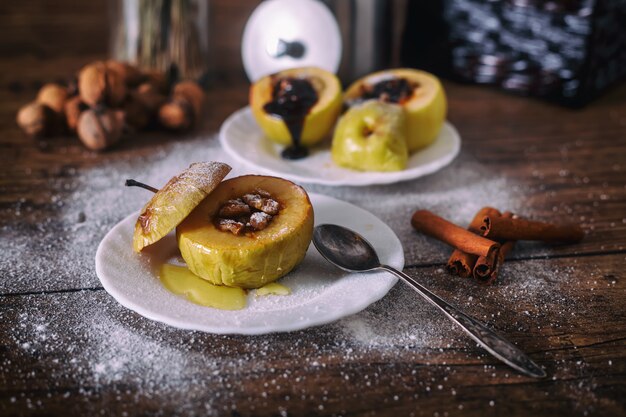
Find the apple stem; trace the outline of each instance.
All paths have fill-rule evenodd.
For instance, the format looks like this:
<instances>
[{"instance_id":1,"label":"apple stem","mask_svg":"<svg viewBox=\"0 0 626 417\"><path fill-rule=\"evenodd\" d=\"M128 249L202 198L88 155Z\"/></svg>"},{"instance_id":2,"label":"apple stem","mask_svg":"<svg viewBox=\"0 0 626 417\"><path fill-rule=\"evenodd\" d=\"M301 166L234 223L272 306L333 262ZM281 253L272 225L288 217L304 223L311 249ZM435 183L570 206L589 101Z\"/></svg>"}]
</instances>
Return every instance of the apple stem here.
<instances>
[{"instance_id":1,"label":"apple stem","mask_svg":"<svg viewBox=\"0 0 626 417\"><path fill-rule=\"evenodd\" d=\"M136 186L151 191L155 193L158 192L158 189L144 183L139 182L133 179L128 179L124 182L126 186Z\"/></svg>"}]
</instances>

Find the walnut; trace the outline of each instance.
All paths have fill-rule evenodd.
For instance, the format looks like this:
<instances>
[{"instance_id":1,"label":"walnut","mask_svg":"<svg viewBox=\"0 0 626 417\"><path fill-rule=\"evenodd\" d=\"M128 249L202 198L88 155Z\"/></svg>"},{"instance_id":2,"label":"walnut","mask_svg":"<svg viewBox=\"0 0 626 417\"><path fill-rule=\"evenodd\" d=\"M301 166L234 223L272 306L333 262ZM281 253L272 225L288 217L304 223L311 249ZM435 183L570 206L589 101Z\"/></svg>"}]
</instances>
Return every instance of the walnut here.
<instances>
[{"instance_id":1,"label":"walnut","mask_svg":"<svg viewBox=\"0 0 626 417\"><path fill-rule=\"evenodd\" d=\"M64 110L64 106L68 95L66 88L58 84L52 83L46 84L39 90L36 101L39 103L46 105L56 112L62 114Z\"/></svg>"},{"instance_id":2,"label":"walnut","mask_svg":"<svg viewBox=\"0 0 626 417\"><path fill-rule=\"evenodd\" d=\"M239 235L243 233L245 227L244 223L239 222L231 219L218 219L216 226L219 230L226 232L230 232L235 235Z\"/></svg>"},{"instance_id":3,"label":"walnut","mask_svg":"<svg viewBox=\"0 0 626 417\"><path fill-rule=\"evenodd\" d=\"M262 189L258 189L258 188L254 190L254 193L257 194L262 197L267 198L271 198L271 194L268 192Z\"/></svg>"},{"instance_id":4,"label":"walnut","mask_svg":"<svg viewBox=\"0 0 626 417\"><path fill-rule=\"evenodd\" d=\"M30 136L36 137L49 136L59 132L58 114L47 105L36 102L32 102L20 108L16 119L17 123L24 132Z\"/></svg>"},{"instance_id":5,"label":"walnut","mask_svg":"<svg viewBox=\"0 0 626 417\"><path fill-rule=\"evenodd\" d=\"M218 215L223 218L228 218L235 219L246 216L250 215L251 211L250 207L240 199L233 200L228 200L220 209Z\"/></svg>"},{"instance_id":6,"label":"walnut","mask_svg":"<svg viewBox=\"0 0 626 417\"><path fill-rule=\"evenodd\" d=\"M272 215L277 215L279 212L280 206L278 202L270 198L267 198L262 200L262 205L260 210L264 212L265 213Z\"/></svg>"},{"instance_id":7,"label":"walnut","mask_svg":"<svg viewBox=\"0 0 626 417\"><path fill-rule=\"evenodd\" d=\"M78 76L78 83L80 98L88 105L94 107L100 103L104 102L106 94L106 68L103 62L95 62L82 68Z\"/></svg>"},{"instance_id":8,"label":"walnut","mask_svg":"<svg viewBox=\"0 0 626 417\"><path fill-rule=\"evenodd\" d=\"M127 93L127 89L123 74L115 70L109 69L105 63L100 60L83 67L79 73L78 78L79 92L83 102L92 107L105 103L114 107L120 106L125 100Z\"/></svg>"},{"instance_id":9,"label":"walnut","mask_svg":"<svg viewBox=\"0 0 626 417\"><path fill-rule=\"evenodd\" d=\"M194 122L201 120L205 98L205 94L201 87L196 83L192 81L184 81L175 85L172 92L172 98L180 100L184 100L188 102L193 110L194 118Z\"/></svg>"},{"instance_id":10,"label":"walnut","mask_svg":"<svg viewBox=\"0 0 626 417\"><path fill-rule=\"evenodd\" d=\"M279 204L271 196L267 191L257 189L252 193L246 194L240 198L232 199L225 202L220 208L217 214L216 227L220 230L225 231L229 231L237 235L243 234L247 232L254 232L263 230L268 227L274 215L279 213Z\"/></svg>"},{"instance_id":11,"label":"walnut","mask_svg":"<svg viewBox=\"0 0 626 417\"><path fill-rule=\"evenodd\" d=\"M270 198L264 198L257 194L245 194L242 198L249 206L256 209L264 212L271 215L275 215L278 214L280 208L278 202Z\"/></svg>"},{"instance_id":12,"label":"walnut","mask_svg":"<svg viewBox=\"0 0 626 417\"><path fill-rule=\"evenodd\" d=\"M254 212L250 217L249 223L250 227L256 231L259 231L264 229L268 226L270 221L272 220L272 216L266 213L262 212Z\"/></svg>"},{"instance_id":13,"label":"walnut","mask_svg":"<svg viewBox=\"0 0 626 417\"><path fill-rule=\"evenodd\" d=\"M96 110L90 109L81 113L78 121L77 130L78 136L86 147L92 150L99 151L103 150L118 142L122 135L125 122L125 117L124 112L117 110L112 110L108 109L102 110Z\"/></svg>"},{"instance_id":14,"label":"walnut","mask_svg":"<svg viewBox=\"0 0 626 417\"><path fill-rule=\"evenodd\" d=\"M168 129L175 131L182 131L190 129L194 122L194 116L193 109L190 103L183 98L174 98L160 107L158 114L158 119L161 125Z\"/></svg>"}]
</instances>

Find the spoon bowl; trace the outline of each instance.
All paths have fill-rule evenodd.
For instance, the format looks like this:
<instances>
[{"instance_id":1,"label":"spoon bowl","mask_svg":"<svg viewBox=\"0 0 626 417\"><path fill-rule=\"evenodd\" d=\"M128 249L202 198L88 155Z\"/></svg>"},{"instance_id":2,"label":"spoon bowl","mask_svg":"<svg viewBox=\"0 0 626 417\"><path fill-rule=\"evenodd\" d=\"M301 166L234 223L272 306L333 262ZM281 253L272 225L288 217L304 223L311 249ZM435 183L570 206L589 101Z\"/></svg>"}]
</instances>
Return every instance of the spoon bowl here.
<instances>
[{"instance_id":1,"label":"spoon bowl","mask_svg":"<svg viewBox=\"0 0 626 417\"><path fill-rule=\"evenodd\" d=\"M360 235L346 228L332 224L325 224L315 227L313 235L313 242L315 247L324 258L336 266L348 272L365 272L380 268L380 262L377 254L369 242Z\"/></svg>"},{"instance_id":2,"label":"spoon bowl","mask_svg":"<svg viewBox=\"0 0 626 417\"><path fill-rule=\"evenodd\" d=\"M390 266L381 264L376 252L369 242L356 232L338 225L325 224L315 227L313 235L313 242L315 247L326 260L345 271L352 272L366 272L380 270L385 270L399 277L425 299L438 308L449 318L461 327L465 332L494 356L514 369L526 375L539 378L546 377L545 371L534 362L523 352L510 342L479 321L469 316L445 301L422 285L414 278Z\"/></svg>"}]
</instances>

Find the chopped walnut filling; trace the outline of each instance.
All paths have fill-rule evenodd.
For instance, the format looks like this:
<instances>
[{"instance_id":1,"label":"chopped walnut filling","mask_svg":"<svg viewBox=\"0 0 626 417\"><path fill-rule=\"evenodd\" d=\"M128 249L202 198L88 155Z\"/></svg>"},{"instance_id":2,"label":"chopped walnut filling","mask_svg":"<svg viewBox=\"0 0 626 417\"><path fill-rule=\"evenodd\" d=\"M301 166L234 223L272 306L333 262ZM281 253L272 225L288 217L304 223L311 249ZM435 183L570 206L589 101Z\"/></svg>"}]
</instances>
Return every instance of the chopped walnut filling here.
<instances>
[{"instance_id":1,"label":"chopped walnut filling","mask_svg":"<svg viewBox=\"0 0 626 417\"><path fill-rule=\"evenodd\" d=\"M239 235L249 232L259 231L265 229L280 210L280 205L267 191L256 189L254 192L246 194L240 198L229 200L221 206L218 212L218 217L215 224L218 229L225 232L230 232L235 235Z\"/></svg>"},{"instance_id":2,"label":"chopped walnut filling","mask_svg":"<svg viewBox=\"0 0 626 417\"><path fill-rule=\"evenodd\" d=\"M217 228L222 231L227 231L232 233L236 235L242 234L246 225L244 223L240 222L230 219L218 219Z\"/></svg>"},{"instance_id":3,"label":"chopped walnut filling","mask_svg":"<svg viewBox=\"0 0 626 417\"><path fill-rule=\"evenodd\" d=\"M249 206L255 209L266 213L272 215L278 214L279 208L279 204L274 200L270 198L265 198L258 194L245 194L242 198L245 203Z\"/></svg>"},{"instance_id":4,"label":"chopped walnut filling","mask_svg":"<svg viewBox=\"0 0 626 417\"><path fill-rule=\"evenodd\" d=\"M240 199L236 199L234 200L228 200L220 209L218 215L222 218L237 218L246 216L251 214L251 210L249 206Z\"/></svg>"},{"instance_id":5,"label":"chopped walnut filling","mask_svg":"<svg viewBox=\"0 0 626 417\"><path fill-rule=\"evenodd\" d=\"M261 211L260 212L256 212L251 215L250 219L248 224L255 230L262 230L266 228L269 224L272 219L271 215Z\"/></svg>"}]
</instances>

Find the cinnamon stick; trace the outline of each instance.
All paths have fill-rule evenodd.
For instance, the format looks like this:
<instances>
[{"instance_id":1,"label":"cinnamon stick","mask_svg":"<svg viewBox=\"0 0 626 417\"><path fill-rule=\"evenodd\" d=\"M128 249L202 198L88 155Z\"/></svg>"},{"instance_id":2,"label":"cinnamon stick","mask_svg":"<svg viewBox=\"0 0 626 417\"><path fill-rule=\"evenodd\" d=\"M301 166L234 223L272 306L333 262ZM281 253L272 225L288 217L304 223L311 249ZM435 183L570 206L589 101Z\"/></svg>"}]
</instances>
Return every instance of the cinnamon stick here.
<instances>
[{"instance_id":1,"label":"cinnamon stick","mask_svg":"<svg viewBox=\"0 0 626 417\"><path fill-rule=\"evenodd\" d=\"M505 257L513 248L515 244L515 240L510 240L505 242L501 242L501 245L500 249L495 257L479 257L476 262L473 271L473 277L483 284L492 284L497 278L500 267L504 262ZM497 218L512 218L515 216L510 212L506 212Z\"/></svg>"},{"instance_id":2,"label":"cinnamon stick","mask_svg":"<svg viewBox=\"0 0 626 417\"><path fill-rule=\"evenodd\" d=\"M447 263L447 268L450 273L465 278L472 276L472 275L478 256L476 255L464 252L456 248L451 255ZM493 216L500 215L500 213L497 209L490 207L482 207L476 214L468 227L468 230L476 234L480 234L480 227L485 216Z\"/></svg>"},{"instance_id":3,"label":"cinnamon stick","mask_svg":"<svg viewBox=\"0 0 626 417\"><path fill-rule=\"evenodd\" d=\"M454 224L427 210L418 210L413 215L411 219L411 224L416 230L448 244L464 252L480 256L494 256L493 253L498 251L500 244L475 234Z\"/></svg>"},{"instance_id":4,"label":"cinnamon stick","mask_svg":"<svg viewBox=\"0 0 626 417\"><path fill-rule=\"evenodd\" d=\"M495 240L530 240L557 243L575 243L580 241L584 236L583 230L577 225L558 225L550 223L522 219L515 216L510 218L489 216L485 216L482 224L480 228L483 236Z\"/></svg>"}]
</instances>

